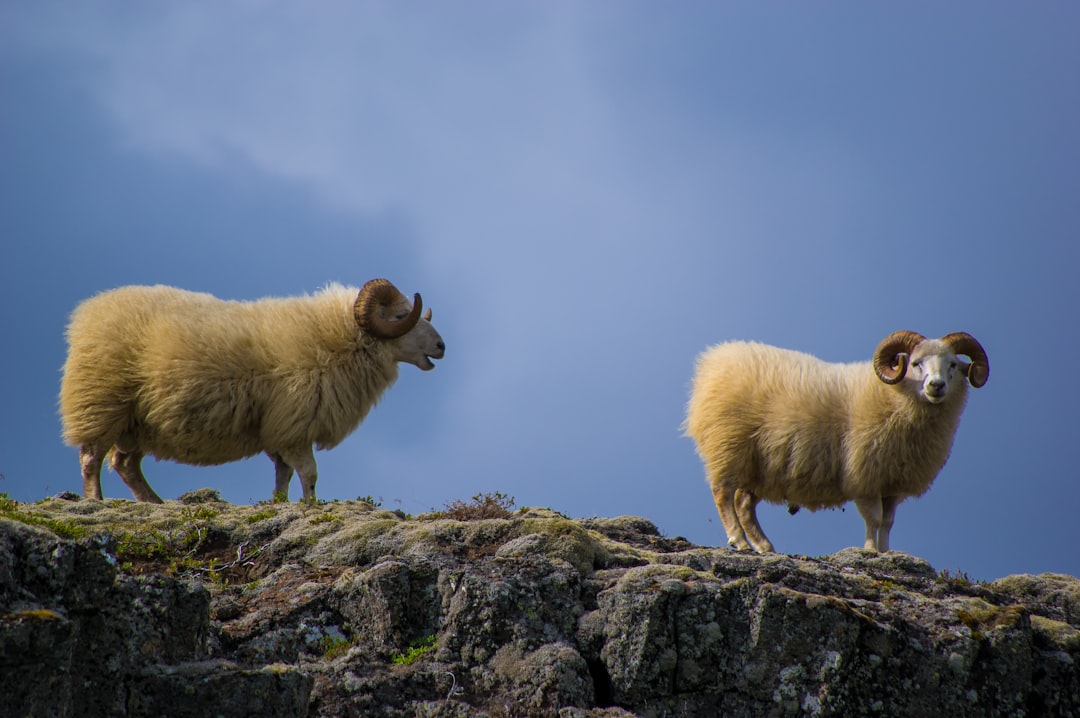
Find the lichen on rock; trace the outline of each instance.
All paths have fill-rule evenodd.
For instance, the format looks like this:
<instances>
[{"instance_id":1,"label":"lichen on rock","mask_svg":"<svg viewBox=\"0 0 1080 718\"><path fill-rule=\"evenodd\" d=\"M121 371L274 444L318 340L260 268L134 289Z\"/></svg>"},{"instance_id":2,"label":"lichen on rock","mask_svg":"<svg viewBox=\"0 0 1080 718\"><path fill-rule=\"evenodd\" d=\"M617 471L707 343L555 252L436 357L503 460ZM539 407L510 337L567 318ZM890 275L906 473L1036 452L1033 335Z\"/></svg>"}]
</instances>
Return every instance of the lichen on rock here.
<instances>
[{"instance_id":1,"label":"lichen on rock","mask_svg":"<svg viewBox=\"0 0 1080 718\"><path fill-rule=\"evenodd\" d=\"M1010 576L986 585L935 569L915 556L848 549L823 558L738 553L666 537L648 519L633 517L571 519L546 509L478 513L472 521L437 513L413 518L360 502L230 505L212 490L200 490L160 505L90 501L67 494L33 504L5 503L0 527L0 716L155 716L159 715L282 716L561 716L579 718L704 715L733 716L1064 716L1080 714L1080 579L1058 574Z\"/></svg>"}]
</instances>

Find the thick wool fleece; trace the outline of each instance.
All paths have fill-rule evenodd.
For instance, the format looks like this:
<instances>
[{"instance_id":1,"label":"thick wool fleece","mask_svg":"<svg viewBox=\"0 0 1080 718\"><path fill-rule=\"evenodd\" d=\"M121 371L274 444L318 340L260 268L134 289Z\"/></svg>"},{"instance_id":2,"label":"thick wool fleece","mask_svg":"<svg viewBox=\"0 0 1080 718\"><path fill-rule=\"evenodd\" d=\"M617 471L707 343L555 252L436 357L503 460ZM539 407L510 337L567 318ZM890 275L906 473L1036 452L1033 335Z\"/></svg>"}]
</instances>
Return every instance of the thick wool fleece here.
<instances>
[{"instance_id":1,"label":"thick wool fleece","mask_svg":"<svg viewBox=\"0 0 1080 718\"><path fill-rule=\"evenodd\" d=\"M204 465L229 462L265 451L335 446L356 428L398 374L389 343L366 336L356 326L353 308L359 289L333 285L313 296L238 302L162 286L121 288L92 297L75 309L68 329L69 353L61 386L60 407L65 442L75 445L129 446L159 458Z\"/></svg>"},{"instance_id":2,"label":"thick wool fleece","mask_svg":"<svg viewBox=\"0 0 1080 718\"><path fill-rule=\"evenodd\" d=\"M755 343L731 342L712 347L699 356L684 429L696 443L710 483L748 490L764 501L793 504L813 509L838 506L854 498L882 496L919 496L926 492L949 456L956 428L966 402L967 382L959 379L947 402L935 406L916 397L918 383L907 381L888 386L878 379L870 363L832 364L802 353Z\"/></svg>"}]
</instances>

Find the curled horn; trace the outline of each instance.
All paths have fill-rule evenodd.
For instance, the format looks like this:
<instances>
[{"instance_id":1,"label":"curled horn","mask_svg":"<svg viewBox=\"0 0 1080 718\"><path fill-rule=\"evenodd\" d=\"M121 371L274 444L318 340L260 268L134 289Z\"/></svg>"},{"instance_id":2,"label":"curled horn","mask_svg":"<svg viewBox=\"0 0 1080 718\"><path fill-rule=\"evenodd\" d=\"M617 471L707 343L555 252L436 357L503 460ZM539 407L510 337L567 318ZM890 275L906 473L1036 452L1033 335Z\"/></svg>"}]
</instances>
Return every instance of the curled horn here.
<instances>
[{"instance_id":1,"label":"curled horn","mask_svg":"<svg viewBox=\"0 0 1080 718\"><path fill-rule=\"evenodd\" d=\"M873 367L879 379L886 384L895 384L901 381L906 374L910 354L918 344L925 339L922 335L911 331L897 331L888 336L880 342L875 352L873 360Z\"/></svg>"},{"instance_id":2,"label":"curled horn","mask_svg":"<svg viewBox=\"0 0 1080 718\"><path fill-rule=\"evenodd\" d=\"M971 361L967 371L967 377L972 387L977 388L981 387L987 382L989 375L989 366L987 354L979 342L972 336L964 332L955 332L942 337L941 341L947 344L955 354L969 357Z\"/></svg>"},{"instance_id":3,"label":"curled horn","mask_svg":"<svg viewBox=\"0 0 1080 718\"><path fill-rule=\"evenodd\" d=\"M354 306L354 315L357 323L361 329L375 337L383 339L394 339L402 336L412 330L421 318L422 303L420 294L415 294L412 309L407 317L398 321L389 321L379 316L377 310L381 307L393 305L403 296L393 284L385 279L372 279L361 288Z\"/></svg>"}]
</instances>

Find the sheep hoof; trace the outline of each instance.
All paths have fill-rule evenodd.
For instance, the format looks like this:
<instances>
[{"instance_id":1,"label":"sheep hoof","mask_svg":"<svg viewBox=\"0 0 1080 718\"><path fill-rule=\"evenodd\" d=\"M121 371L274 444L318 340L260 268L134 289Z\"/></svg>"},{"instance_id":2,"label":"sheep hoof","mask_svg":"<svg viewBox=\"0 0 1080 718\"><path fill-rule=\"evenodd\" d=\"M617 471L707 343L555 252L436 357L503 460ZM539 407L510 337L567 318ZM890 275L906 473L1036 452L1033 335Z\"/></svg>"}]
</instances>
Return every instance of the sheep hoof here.
<instances>
[{"instance_id":1,"label":"sheep hoof","mask_svg":"<svg viewBox=\"0 0 1080 718\"><path fill-rule=\"evenodd\" d=\"M749 551L753 550L750 544L744 539L741 540L733 537L728 539L727 543L730 548L737 551Z\"/></svg>"}]
</instances>

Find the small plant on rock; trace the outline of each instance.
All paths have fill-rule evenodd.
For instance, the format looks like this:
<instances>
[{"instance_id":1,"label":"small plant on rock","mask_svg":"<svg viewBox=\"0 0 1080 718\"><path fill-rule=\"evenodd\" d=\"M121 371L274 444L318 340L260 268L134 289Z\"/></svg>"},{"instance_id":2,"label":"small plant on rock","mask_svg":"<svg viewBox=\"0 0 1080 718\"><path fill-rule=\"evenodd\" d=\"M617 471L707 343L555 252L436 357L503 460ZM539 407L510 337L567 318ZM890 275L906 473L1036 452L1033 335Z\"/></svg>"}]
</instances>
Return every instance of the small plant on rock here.
<instances>
[{"instance_id":1,"label":"small plant on rock","mask_svg":"<svg viewBox=\"0 0 1080 718\"><path fill-rule=\"evenodd\" d=\"M411 665L435 648L437 641L436 636L432 635L414 641L410 643L408 648L404 652L396 654L391 657L391 662L396 665Z\"/></svg>"},{"instance_id":2,"label":"small plant on rock","mask_svg":"<svg viewBox=\"0 0 1080 718\"><path fill-rule=\"evenodd\" d=\"M514 498L500 492L476 494L469 503L456 500L446 505L444 512L435 512L437 517L461 521L467 521L489 519L503 519L511 517L514 504Z\"/></svg>"},{"instance_id":3,"label":"small plant on rock","mask_svg":"<svg viewBox=\"0 0 1080 718\"><path fill-rule=\"evenodd\" d=\"M272 518L278 514L277 509L268 509L251 514L245 518L246 523L253 524L267 519Z\"/></svg>"},{"instance_id":4,"label":"small plant on rock","mask_svg":"<svg viewBox=\"0 0 1080 718\"><path fill-rule=\"evenodd\" d=\"M319 648L325 659L331 660L345 654L355 643L344 636L326 635L320 639Z\"/></svg>"},{"instance_id":5,"label":"small plant on rock","mask_svg":"<svg viewBox=\"0 0 1080 718\"><path fill-rule=\"evenodd\" d=\"M324 523L338 521L342 521L341 517L328 513L324 513L310 519L310 524L314 525Z\"/></svg>"},{"instance_id":6,"label":"small plant on rock","mask_svg":"<svg viewBox=\"0 0 1080 718\"><path fill-rule=\"evenodd\" d=\"M972 580L966 572L959 570L954 572L947 569L941 570L936 578L936 582L944 585L953 590L958 590L969 589L980 583Z\"/></svg>"}]
</instances>

